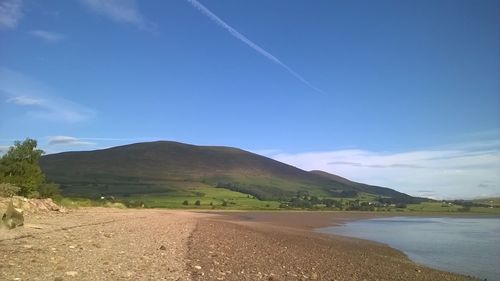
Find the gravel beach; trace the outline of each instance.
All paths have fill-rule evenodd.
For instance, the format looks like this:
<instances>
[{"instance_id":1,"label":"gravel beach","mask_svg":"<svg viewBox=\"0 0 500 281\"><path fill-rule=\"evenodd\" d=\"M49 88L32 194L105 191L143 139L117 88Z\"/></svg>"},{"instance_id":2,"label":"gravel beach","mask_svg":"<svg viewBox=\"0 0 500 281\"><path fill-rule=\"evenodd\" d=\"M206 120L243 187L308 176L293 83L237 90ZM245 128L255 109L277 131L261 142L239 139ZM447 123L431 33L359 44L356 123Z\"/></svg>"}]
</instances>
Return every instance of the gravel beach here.
<instances>
[{"instance_id":1,"label":"gravel beach","mask_svg":"<svg viewBox=\"0 0 500 281\"><path fill-rule=\"evenodd\" d=\"M311 232L313 228L335 225L349 220L378 217L382 215L374 213L314 212L273 212L269 213L255 212L241 213L223 214L219 217L213 217L200 220L190 239L190 251L191 265L199 265L193 271L192 279L197 280L474 280L474 279L417 265L411 261L401 252L384 245L369 241Z\"/></svg>"},{"instance_id":2,"label":"gravel beach","mask_svg":"<svg viewBox=\"0 0 500 281\"><path fill-rule=\"evenodd\" d=\"M0 264L0 280L472 280L467 277L431 269L414 264L403 253L386 246L368 241L315 233L311 229L343 222L348 220L379 216L372 213L255 212L213 213L161 210L125 210L101 208L83 208L63 214L57 213L38 214L27 217L24 226L11 230L0 230L0 254L3 260Z\"/></svg>"}]
</instances>

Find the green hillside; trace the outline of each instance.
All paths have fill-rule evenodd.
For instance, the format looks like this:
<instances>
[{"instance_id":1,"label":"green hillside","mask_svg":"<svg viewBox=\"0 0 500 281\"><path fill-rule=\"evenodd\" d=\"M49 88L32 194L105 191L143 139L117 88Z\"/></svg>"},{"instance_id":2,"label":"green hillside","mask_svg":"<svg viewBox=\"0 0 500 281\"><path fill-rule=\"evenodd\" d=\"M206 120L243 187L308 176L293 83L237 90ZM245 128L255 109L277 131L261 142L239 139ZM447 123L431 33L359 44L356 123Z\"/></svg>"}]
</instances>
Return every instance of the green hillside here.
<instances>
[{"instance_id":1,"label":"green hillside","mask_svg":"<svg viewBox=\"0 0 500 281\"><path fill-rule=\"evenodd\" d=\"M129 196L152 194L173 194L196 188L218 187L253 195L259 199L266 200L286 199L296 195L298 191L306 191L312 195L324 197L334 197L344 194L370 194L374 196L406 198L413 198L391 189L357 183L334 175L318 171L308 172L268 158L236 148L211 146L197 146L175 142L159 141L158 142L140 143L100 150L79 152L67 152L43 156L39 162L48 179L61 184L64 195L94 198L102 195Z\"/></svg>"}]
</instances>

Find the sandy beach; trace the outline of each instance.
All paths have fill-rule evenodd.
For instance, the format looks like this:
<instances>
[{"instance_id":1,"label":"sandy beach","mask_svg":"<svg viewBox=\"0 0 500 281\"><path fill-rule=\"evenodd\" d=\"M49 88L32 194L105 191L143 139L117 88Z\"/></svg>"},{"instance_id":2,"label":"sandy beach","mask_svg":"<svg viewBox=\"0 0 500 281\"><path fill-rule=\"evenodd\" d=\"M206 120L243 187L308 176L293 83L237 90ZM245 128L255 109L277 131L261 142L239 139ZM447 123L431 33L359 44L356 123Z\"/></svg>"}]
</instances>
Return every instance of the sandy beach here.
<instances>
[{"instance_id":1,"label":"sandy beach","mask_svg":"<svg viewBox=\"0 0 500 281\"><path fill-rule=\"evenodd\" d=\"M472 280L467 277L423 267L415 264L402 253L387 246L367 241L317 233L311 229L342 223L349 220L381 216L376 213L316 212L255 212L209 213L163 210L125 210L98 208L84 208L64 214L55 213L39 214L27 217L25 226L12 230L0 230L0 252L4 262L0 264L0 280L7 280Z\"/></svg>"}]
</instances>

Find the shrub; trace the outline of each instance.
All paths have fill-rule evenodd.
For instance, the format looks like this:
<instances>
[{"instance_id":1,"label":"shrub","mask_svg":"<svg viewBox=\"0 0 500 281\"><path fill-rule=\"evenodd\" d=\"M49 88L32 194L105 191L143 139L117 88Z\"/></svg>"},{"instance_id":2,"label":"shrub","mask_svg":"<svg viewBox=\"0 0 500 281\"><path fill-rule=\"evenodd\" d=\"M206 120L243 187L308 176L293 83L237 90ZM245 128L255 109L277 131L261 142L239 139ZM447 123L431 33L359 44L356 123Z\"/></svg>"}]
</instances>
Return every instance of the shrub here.
<instances>
[{"instance_id":1,"label":"shrub","mask_svg":"<svg viewBox=\"0 0 500 281\"><path fill-rule=\"evenodd\" d=\"M41 185L40 185L38 190L40 198L51 198L61 194L60 193L59 185L54 183L45 183Z\"/></svg>"},{"instance_id":2,"label":"shrub","mask_svg":"<svg viewBox=\"0 0 500 281\"><path fill-rule=\"evenodd\" d=\"M183 205L188 205L188 203L189 205L188 200L184 200L182 204Z\"/></svg>"},{"instance_id":3,"label":"shrub","mask_svg":"<svg viewBox=\"0 0 500 281\"><path fill-rule=\"evenodd\" d=\"M200 200L197 200L195 203L196 206L200 206L201 204Z\"/></svg>"},{"instance_id":4,"label":"shrub","mask_svg":"<svg viewBox=\"0 0 500 281\"><path fill-rule=\"evenodd\" d=\"M19 193L20 189L20 188L12 184L8 183L0 183L0 197L10 197L15 195Z\"/></svg>"}]
</instances>

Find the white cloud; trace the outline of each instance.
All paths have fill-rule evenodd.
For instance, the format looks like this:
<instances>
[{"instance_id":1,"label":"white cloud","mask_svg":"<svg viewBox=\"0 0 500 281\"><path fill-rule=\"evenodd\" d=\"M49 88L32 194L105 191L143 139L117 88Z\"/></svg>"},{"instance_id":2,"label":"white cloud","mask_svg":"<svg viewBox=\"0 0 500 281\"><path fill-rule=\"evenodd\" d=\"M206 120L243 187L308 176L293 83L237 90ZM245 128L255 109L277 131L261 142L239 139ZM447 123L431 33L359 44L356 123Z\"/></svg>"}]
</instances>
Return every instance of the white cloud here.
<instances>
[{"instance_id":1,"label":"white cloud","mask_svg":"<svg viewBox=\"0 0 500 281\"><path fill-rule=\"evenodd\" d=\"M14 97L7 99L8 104L9 103L12 103L18 105L24 106L35 105L41 105L43 104L43 100L29 97L23 96L16 96L18 97Z\"/></svg>"},{"instance_id":2,"label":"white cloud","mask_svg":"<svg viewBox=\"0 0 500 281\"><path fill-rule=\"evenodd\" d=\"M142 29L151 30L155 28L155 24L146 19L141 13L138 8L135 0L80 0L84 5L92 11L96 13L104 16L118 23L127 24L131 24L136 26Z\"/></svg>"},{"instance_id":3,"label":"white cloud","mask_svg":"<svg viewBox=\"0 0 500 281\"><path fill-rule=\"evenodd\" d=\"M5 29L12 29L17 27L18 23L22 17L22 0L4 0L0 2L0 29L4 28Z\"/></svg>"},{"instance_id":4,"label":"white cloud","mask_svg":"<svg viewBox=\"0 0 500 281\"><path fill-rule=\"evenodd\" d=\"M64 36L61 34L55 32L44 30L33 30L29 32L31 33L30 34L42 40L47 43L56 43L64 39Z\"/></svg>"},{"instance_id":5,"label":"white cloud","mask_svg":"<svg viewBox=\"0 0 500 281\"><path fill-rule=\"evenodd\" d=\"M4 96L3 102L16 106L19 110L23 112L28 116L32 118L57 122L75 123L87 120L95 116L95 111L72 101L54 95L52 90L48 89L45 85L38 83L30 78L12 70L0 67L0 97Z\"/></svg>"},{"instance_id":6,"label":"white cloud","mask_svg":"<svg viewBox=\"0 0 500 281\"><path fill-rule=\"evenodd\" d=\"M82 140L75 137L67 136L51 136L49 137L48 138L48 145L54 145L75 146L84 146L95 145L95 143Z\"/></svg>"},{"instance_id":7,"label":"white cloud","mask_svg":"<svg viewBox=\"0 0 500 281\"><path fill-rule=\"evenodd\" d=\"M421 150L393 153L388 153L358 149L300 153L293 154L281 153L270 156L276 160L293 165L306 170L322 170L364 183L389 187L416 196L424 196L438 198L470 198L490 196L500 196L500 141L488 141L472 142L467 145L461 144L462 149ZM449 147L457 147L453 145Z\"/></svg>"},{"instance_id":8,"label":"white cloud","mask_svg":"<svg viewBox=\"0 0 500 281\"><path fill-rule=\"evenodd\" d=\"M228 32L234 37L247 45L263 56L280 66L290 73L293 76L312 89L322 94L325 94L322 90L314 86L308 81L276 57L252 41L235 29L229 25L206 7L196 0L187 0L188 2L214 22Z\"/></svg>"}]
</instances>

